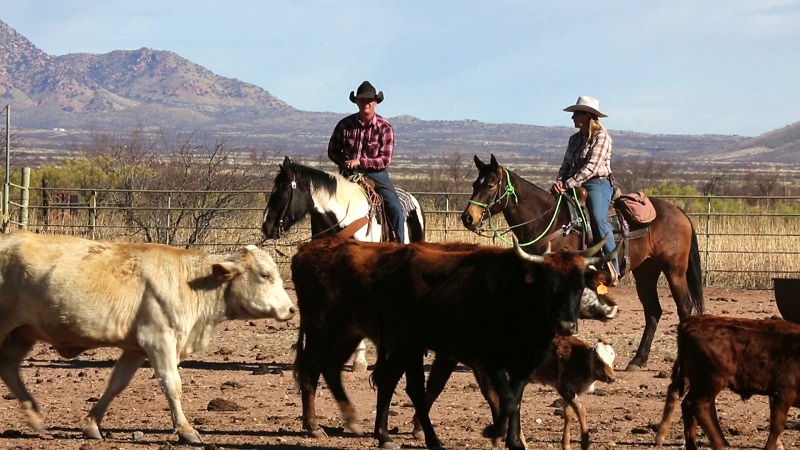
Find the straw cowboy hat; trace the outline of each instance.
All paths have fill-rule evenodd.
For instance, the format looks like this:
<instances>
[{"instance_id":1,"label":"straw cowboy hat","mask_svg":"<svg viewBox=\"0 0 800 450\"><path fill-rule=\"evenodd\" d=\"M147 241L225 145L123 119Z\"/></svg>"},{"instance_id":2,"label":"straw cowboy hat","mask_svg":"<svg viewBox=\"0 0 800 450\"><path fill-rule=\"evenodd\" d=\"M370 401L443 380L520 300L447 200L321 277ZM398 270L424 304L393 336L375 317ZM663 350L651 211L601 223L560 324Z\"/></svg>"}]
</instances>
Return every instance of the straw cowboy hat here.
<instances>
[{"instance_id":1,"label":"straw cowboy hat","mask_svg":"<svg viewBox=\"0 0 800 450\"><path fill-rule=\"evenodd\" d=\"M575 105L569 106L562 111L570 112L581 111L588 112L595 115L600 118L607 117L608 116L599 111L599 100L592 97L586 96L580 96L577 101ZM352 93L351 96L352 99Z\"/></svg>"},{"instance_id":2,"label":"straw cowboy hat","mask_svg":"<svg viewBox=\"0 0 800 450\"><path fill-rule=\"evenodd\" d=\"M382 102L384 98L384 95L382 91L376 94L376 90L369 81L365 81L358 87L356 92L351 91L349 98L351 102L356 103L358 99L363 99L374 100L378 103Z\"/></svg>"}]
</instances>

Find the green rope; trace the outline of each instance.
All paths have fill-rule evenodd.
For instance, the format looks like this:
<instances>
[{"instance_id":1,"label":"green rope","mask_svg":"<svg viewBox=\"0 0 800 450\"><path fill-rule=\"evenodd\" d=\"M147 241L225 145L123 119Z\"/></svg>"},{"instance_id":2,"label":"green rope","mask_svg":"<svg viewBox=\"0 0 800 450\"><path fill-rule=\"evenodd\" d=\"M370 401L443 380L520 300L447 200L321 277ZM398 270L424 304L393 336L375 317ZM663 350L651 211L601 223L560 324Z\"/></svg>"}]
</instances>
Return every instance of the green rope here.
<instances>
[{"instance_id":1,"label":"green rope","mask_svg":"<svg viewBox=\"0 0 800 450\"><path fill-rule=\"evenodd\" d=\"M507 197L514 197L515 204L520 203L514 187L511 182L510 175L507 169L503 168L506 175L506 187L502 195L501 195L489 205L469 199L469 203L483 208L488 216L488 223L494 237L509 245L513 245L513 242L507 239L498 231L493 222L493 217L490 208ZM517 244L521 247L532 245L540 241L547 233L553 225L556 219L564 196L559 195L552 217L548 225L538 237L528 242ZM573 198L576 204L580 204L577 197L577 193L575 188L571 188ZM586 223L586 219L581 208L579 208L582 220ZM506 204L508 206L508 199Z\"/></svg>"}]
</instances>

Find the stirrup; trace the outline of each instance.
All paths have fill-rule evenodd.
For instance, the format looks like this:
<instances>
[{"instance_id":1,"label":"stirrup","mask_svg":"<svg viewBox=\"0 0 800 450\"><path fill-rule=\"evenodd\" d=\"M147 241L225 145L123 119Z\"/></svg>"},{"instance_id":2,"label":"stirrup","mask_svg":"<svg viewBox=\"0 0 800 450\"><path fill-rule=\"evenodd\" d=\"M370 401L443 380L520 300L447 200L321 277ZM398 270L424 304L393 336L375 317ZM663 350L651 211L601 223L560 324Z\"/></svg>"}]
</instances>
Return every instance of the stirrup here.
<instances>
[{"instance_id":1,"label":"stirrup","mask_svg":"<svg viewBox=\"0 0 800 450\"><path fill-rule=\"evenodd\" d=\"M613 263L613 261L610 261L606 263L611 279L609 282L609 286L614 287L616 287L619 283L619 275Z\"/></svg>"}]
</instances>

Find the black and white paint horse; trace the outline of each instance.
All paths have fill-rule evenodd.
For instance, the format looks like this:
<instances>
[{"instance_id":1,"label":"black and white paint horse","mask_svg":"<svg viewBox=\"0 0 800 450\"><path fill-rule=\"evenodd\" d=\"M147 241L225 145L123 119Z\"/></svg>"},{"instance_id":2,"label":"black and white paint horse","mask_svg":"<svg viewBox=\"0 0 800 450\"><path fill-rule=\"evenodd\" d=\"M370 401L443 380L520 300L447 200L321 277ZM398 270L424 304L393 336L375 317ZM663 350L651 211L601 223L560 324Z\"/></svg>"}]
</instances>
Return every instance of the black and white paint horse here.
<instances>
[{"instance_id":1,"label":"black and white paint horse","mask_svg":"<svg viewBox=\"0 0 800 450\"><path fill-rule=\"evenodd\" d=\"M286 156L274 181L263 218L262 231L267 238L278 239L295 224L310 214L312 239L336 234L350 225L357 223L365 223L352 234L354 239L367 242L380 242L382 234L381 225L377 220L378 216L364 188L359 184L348 180L336 173L329 173L293 162ZM425 228L423 211L417 199L405 191L397 189L397 194L407 213L405 224L406 243L425 241ZM353 365L353 371L365 371L367 366L365 355L366 349L363 341L356 350Z\"/></svg>"}]
</instances>

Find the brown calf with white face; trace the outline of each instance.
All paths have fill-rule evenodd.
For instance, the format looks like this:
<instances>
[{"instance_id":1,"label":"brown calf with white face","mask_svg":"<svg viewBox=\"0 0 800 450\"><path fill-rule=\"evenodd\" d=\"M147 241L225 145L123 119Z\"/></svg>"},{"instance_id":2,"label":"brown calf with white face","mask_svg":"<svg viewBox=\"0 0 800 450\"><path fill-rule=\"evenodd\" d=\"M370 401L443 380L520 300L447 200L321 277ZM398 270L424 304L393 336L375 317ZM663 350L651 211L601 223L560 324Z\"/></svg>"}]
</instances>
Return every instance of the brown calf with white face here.
<instances>
[{"instance_id":1,"label":"brown calf with white face","mask_svg":"<svg viewBox=\"0 0 800 450\"><path fill-rule=\"evenodd\" d=\"M683 319L678 327L678 355L673 368L672 380L669 386L663 416L656 439L658 446L663 443L673 414L684 391L688 387L681 404L687 450L697 449L696 435L698 422L708 438L713 449L717 450L729 445L722 432L715 410L715 398L726 387L746 399L754 395L767 395L770 403L769 434L765 450L783 449L780 439L791 406L800 407L800 325L780 320L761 320L703 315L695 315Z\"/></svg>"},{"instance_id":2,"label":"brown calf with white face","mask_svg":"<svg viewBox=\"0 0 800 450\"><path fill-rule=\"evenodd\" d=\"M572 336L555 336L545 360L536 370L531 378L531 382L539 383L555 388L564 401L564 425L562 437L562 449L570 450L570 422L576 413L578 418L581 432L581 449L586 450L589 446L589 431L586 415L586 409L579 399L579 395L593 392L596 381L610 383L614 381L613 363L615 358L615 353L608 341L600 340L593 345Z\"/></svg>"}]
</instances>

